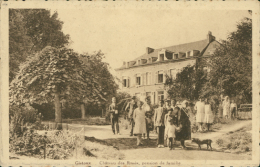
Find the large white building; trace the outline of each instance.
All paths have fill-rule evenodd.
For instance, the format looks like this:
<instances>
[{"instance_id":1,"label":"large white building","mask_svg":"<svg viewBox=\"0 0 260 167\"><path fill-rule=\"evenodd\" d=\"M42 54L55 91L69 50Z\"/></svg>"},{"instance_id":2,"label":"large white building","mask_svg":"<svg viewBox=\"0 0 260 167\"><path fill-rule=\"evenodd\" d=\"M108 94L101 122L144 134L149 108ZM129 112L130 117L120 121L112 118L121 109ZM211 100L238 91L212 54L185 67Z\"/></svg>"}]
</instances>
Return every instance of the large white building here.
<instances>
[{"instance_id":1,"label":"large white building","mask_svg":"<svg viewBox=\"0 0 260 167\"><path fill-rule=\"evenodd\" d=\"M166 47L157 49L155 49L148 47L146 49L146 53L139 57L133 60L128 62L124 62L122 66L116 70L121 81L120 87L120 91L124 91L130 94L138 97L142 100L147 96L151 96L151 102L154 104L158 103L159 100L167 97L166 89L165 91L164 87L164 83L166 79L165 75L167 74L175 77L177 72L183 69L182 68L187 66L196 64L199 58L204 58L211 56L219 44L215 39L211 32L209 32L206 39L204 40Z\"/></svg>"}]
</instances>

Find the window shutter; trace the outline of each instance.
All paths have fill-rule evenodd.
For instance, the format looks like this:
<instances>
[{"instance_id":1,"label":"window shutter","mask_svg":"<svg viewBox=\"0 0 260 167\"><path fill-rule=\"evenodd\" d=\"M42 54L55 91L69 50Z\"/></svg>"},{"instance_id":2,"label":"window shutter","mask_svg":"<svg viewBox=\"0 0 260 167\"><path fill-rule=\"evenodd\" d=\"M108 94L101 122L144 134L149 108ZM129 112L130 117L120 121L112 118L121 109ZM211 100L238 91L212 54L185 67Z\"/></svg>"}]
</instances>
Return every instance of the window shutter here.
<instances>
[{"instance_id":1,"label":"window shutter","mask_svg":"<svg viewBox=\"0 0 260 167\"><path fill-rule=\"evenodd\" d=\"M139 85L144 85L144 74L141 74L141 84Z\"/></svg>"},{"instance_id":2,"label":"window shutter","mask_svg":"<svg viewBox=\"0 0 260 167\"><path fill-rule=\"evenodd\" d=\"M154 76L152 72L150 74L150 85L153 85L154 83Z\"/></svg>"},{"instance_id":3,"label":"window shutter","mask_svg":"<svg viewBox=\"0 0 260 167\"><path fill-rule=\"evenodd\" d=\"M153 84L152 83L152 72L150 72L149 75L149 85Z\"/></svg>"},{"instance_id":4,"label":"window shutter","mask_svg":"<svg viewBox=\"0 0 260 167\"><path fill-rule=\"evenodd\" d=\"M130 83L129 82L130 80L128 76L127 81L127 83L126 87L129 87Z\"/></svg>"},{"instance_id":5,"label":"window shutter","mask_svg":"<svg viewBox=\"0 0 260 167\"><path fill-rule=\"evenodd\" d=\"M164 69L163 76L163 83L165 83L166 79L166 75L167 71L165 70Z\"/></svg>"},{"instance_id":6,"label":"window shutter","mask_svg":"<svg viewBox=\"0 0 260 167\"><path fill-rule=\"evenodd\" d=\"M143 75L144 76L143 79L143 85L147 85L146 80L147 77L145 72Z\"/></svg>"},{"instance_id":7,"label":"window shutter","mask_svg":"<svg viewBox=\"0 0 260 167\"><path fill-rule=\"evenodd\" d=\"M123 89L124 87L124 79L122 75L121 81L122 85L121 83Z\"/></svg>"},{"instance_id":8,"label":"window shutter","mask_svg":"<svg viewBox=\"0 0 260 167\"><path fill-rule=\"evenodd\" d=\"M155 74L155 82L153 83L157 84L158 82L158 71L156 71Z\"/></svg>"},{"instance_id":9,"label":"window shutter","mask_svg":"<svg viewBox=\"0 0 260 167\"><path fill-rule=\"evenodd\" d=\"M137 82L137 75L135 73L135 82L134 80L136 86L137 84L138 86Z\"/></svg>"}]
</instances>

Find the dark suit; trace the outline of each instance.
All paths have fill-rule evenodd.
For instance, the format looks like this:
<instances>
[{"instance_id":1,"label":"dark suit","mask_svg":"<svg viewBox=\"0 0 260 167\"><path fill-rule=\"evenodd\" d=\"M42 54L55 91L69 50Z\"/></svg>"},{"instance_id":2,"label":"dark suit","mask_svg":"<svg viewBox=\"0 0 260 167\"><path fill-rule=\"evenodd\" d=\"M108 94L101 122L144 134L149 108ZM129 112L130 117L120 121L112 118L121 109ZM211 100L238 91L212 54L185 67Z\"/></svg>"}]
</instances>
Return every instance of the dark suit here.
<instances>
[{"instance_id":1,"label":"dark suit","mask_svg":"<svg viewBox=\"0 0 260 167\"><path fill-rule=\"evenodd\" d=\"M116 114L115 111L116 109L118 112L118 107L114 104L112 103L109 107L110 116L112 129L112 130L115 135L115 124L116 126L117 133L119 133L119 123L118 121L119 113Z\"/></svg>"}]
</instances>

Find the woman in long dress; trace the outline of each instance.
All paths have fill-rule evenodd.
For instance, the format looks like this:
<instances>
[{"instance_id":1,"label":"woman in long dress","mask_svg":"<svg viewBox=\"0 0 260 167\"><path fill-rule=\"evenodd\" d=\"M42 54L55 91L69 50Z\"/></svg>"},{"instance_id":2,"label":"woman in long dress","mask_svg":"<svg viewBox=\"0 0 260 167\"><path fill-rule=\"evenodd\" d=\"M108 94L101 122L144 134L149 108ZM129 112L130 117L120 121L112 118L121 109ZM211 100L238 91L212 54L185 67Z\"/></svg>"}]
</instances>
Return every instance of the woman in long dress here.
<instances>
[{"instance_id":1,"label":"woman in long dress","mask_svg":"<svg viewBox=\"0 0 260 167\"><path fill-rule=\"evenodd\" d=\"M207 98L205 100L205 120L203 121L207 124L208 132L210 127L210 126L213 122L214 118L214 115L212 110L212 106L209 102Z\"/></svg>"},{"instance_id":2,"label":"woman in long dress","mask_svg":"<svg viewBox=\"0 0 260 167\"><path fill-rule=\"evenodd\" d=\"M196 122L199 123L199 130L197 131L202 131L202 125L204 121L205 111L205 105L204 100L203 102L201 97L197 103L196 103L194 108L196 111Z\"/></svg>"},{"instance_id":3,"label":"woman in long dress","mask_svg":"<svg viewBox=\"0 0 260 167\"><path fill-rule=\"evenodd\" d=\"M142 145L143 143L141 142L141 138L142 134L146 133L146 126L145 113L142 109L141 107L141 103L139 100L137 103L137 108L134 110L133 117L135 124L133 133L137 136L137 145Z\"/></svg>"},{"instance_id":4,"label":"woman in long dress","mask_svg":"<svg viewBox=\"0 0 260 167\"><path fill-rule=\"evenodd\" d=\"M228 96L226 96L224 101L223 102L223 114L224 118L228 119L230 116L230 101Z\"/></svg>"},{"instance_id":5,"label":"woman in long dress","mask_svg":"<svg viewBox=\"0 0 260 167\"><path fill-rule=\"evenodd\" d=\"M181 110L179 107L175 107L174 111L175 110L178 110L178 117L177 126L180 130L176 132L176 140L181 142L181 145L184 150L186 148L185 144L185 140L191 140L191 125L188 114L187 103L186 103L182 106Z\"/></svg>"}]
</instances>

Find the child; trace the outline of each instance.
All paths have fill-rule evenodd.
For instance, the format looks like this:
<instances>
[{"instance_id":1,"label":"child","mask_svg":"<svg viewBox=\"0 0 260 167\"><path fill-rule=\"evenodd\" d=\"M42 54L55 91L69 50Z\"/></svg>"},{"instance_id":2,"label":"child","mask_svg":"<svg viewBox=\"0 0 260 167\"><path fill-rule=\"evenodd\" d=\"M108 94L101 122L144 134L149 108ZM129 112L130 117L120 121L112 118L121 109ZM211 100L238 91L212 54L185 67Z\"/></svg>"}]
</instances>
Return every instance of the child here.
<instances>
[{"instance_id":1,"label":"child","mask_svg":"<svg viewBox=\"0 0 260 167\"><path fill-rule=\"evenodd\" d=\"M165 124L165 135L166 133L166 129L169 124L170 126L169 117L171 114L173 110L173 108L171 108L171 105L170 100L166 100L166 110L167 114L165 114L164 122ZM166 138L166 146L168 146L169 145L169 141L167 137Z\"/></svg>"},{"instance_id":2,"label":"child","mask_svg":"<svg viewBox=\"0 0 260 167\"><path fill-rule=\"evenodd\" d=\"M168 121L169 123L166 128L165 133L165 137L168 138L169 142L169 144L168 145L170 150L174 149L173 146L174 141L175 143L175 131L180 129L177 126L177 120L178 122L177 112L179 111L175 110L174 110L171 115L169 115Z\"/></svg>"},{"instance_id":3,"label":"child","mask_svg":"<svg viewBox=\"0 0 260 167\"><path fill-rule=\"evenodd\" d=\"M231 113L232 120L233 118L234 120L237 116L237 105L233 99L232 99L230 107Z\"/></svg>"}]
</instances>

